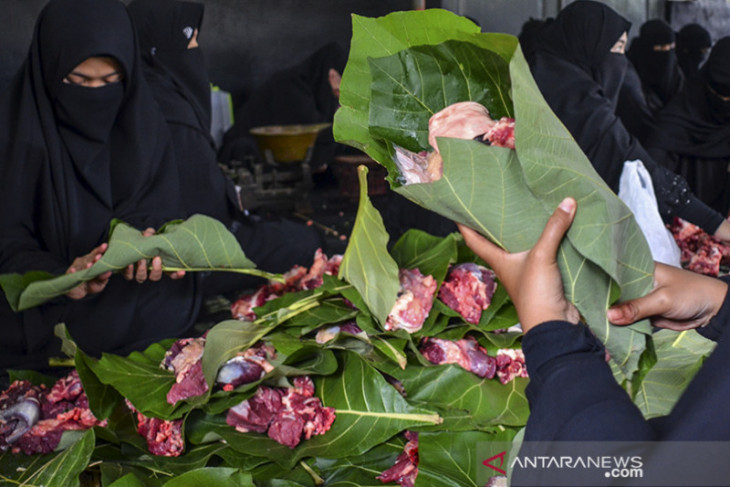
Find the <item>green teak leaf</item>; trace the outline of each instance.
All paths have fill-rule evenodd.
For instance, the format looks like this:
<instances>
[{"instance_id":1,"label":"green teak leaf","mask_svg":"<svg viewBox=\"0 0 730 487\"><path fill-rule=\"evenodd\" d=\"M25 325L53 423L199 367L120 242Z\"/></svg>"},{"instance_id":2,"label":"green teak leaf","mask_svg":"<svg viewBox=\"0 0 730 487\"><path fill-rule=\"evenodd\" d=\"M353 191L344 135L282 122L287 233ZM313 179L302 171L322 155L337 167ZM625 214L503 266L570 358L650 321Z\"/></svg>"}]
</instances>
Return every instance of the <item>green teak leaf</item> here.
<instances>
[{"instance_id":1,"label":"green teak leaf","mask_svg":"<svg viewBox=\"0 0 730 487\"><path fill-rule=\"evenodd\" d=\"M635 396L634 401L645 416L649 418L668 414L680 396L701 366L704 360L712 351L716 344L692 330L681 332L676 332L669 330L661 330L653 335L657 359L656 363L645 376Z\"/></svg>"},{"instance_id":2,"label":"green teak leaf","mask_svg":"<svg viewBox=\"0 0 730 487\"><path fill-rule=\"evenodd\" d=\"M94 448L95 438L93 430L88 430L69 448L58 453L43 455L26 456L21 454L17 455L7 452L0 455L0 486L19 485L53 487L79 487L79 476L86 468L89 463Z\"/></svg>"},{"instance_id":3,"label":"green teak leaf","mask_svg":"<svg viewBox=\"0 0 730 487\"><path fill-rule=\"evenodd\" d=\"M432 275L437 282L441 283L444 279L450 265L456 261L457 255L457 241L460 237L455 233L442 238L433 236L420 230L412 229L404 234L394 245L391 250L391 254L400 268L412 269L417 267L423 275Z\"/></svg>"},{"instance_id":4,"label":"green teak leaf","mask_svg":"<svg viewBox=\"0 0 730 487\"><path fill-rule=\"evenodd\" d=\"M485 484L477 482L479 471L483 461L502 450L493 451L489 444L493 443L501 447L511 441L515 433L512 429L498 433L472 432L443 432L419 433L419 471L414 487L443 487L457 485L461 487L480 487Z\"/></svg>"},{"instance_id":5,"label":"green teak leaf","mask_svg":"<svg viewBox=\"0 0 730 487\"><path fill-rule=\"evenodd\" d=\"M214 467L206 467L190 471L172 479L165 483L165 487L198 487L207 485L225 487L255 487L250 474L244 473L236 468Z\"/></svg>"},{"instance_id":6,"label":"green teak leaf","mask_svg":"<svg viewBox=\"0 0 730 487\"><path fill-rule=\"evenodd\" d=\"M360 199L357 215L350 239L341 264L338 277L347 281L355 287L362 297L371 313L381 325L384 324L395 302L399 289L398 266L387 251L387 243L389 238L380 215L367 197L367 167L361 165L358 170L360 184Z\"/></svg>"},{"instance_id":7,"label":"green teak leaf","mask_svg":"<svg viewBox=\"0 0 730 487\"><path fill-rule=\"evenodd\" d=\"M400 52L396 55L370 60L370 69L373 79L369 118L370 133L376 138L387 140L414 152L431 149L428 143L428 122L430 117L447 106L460 101L470 100L477 101L487 107L493 119L512 115L512 103L509 96L509 75L507 62L499 55L466 42L447 41L437 46L418 46Z\"/></svg>"},{"instance_id":8,"label":"green teak leaf","mask_svg":"<svg viewBox=\"0 0 730 487\"><path fill-rule=\"evenodd\" d=\"M160 233L145 238L139 230L122 223L115 224L109 240L109 246L102 258L89 269L55 277L34 271L21 276L11 274L0 276L0 283L12 308L16 311L24 310L41 304L52 298L63 295L81 283L92 279L108 271L117 272L142 259L150 259L159 255L162 259L163 270L170 271L180 270L191 271L225 271L252 274L275 279L275 275L253 269L254 265L244 254L235 237L219 221L203 215L194 215L187 220L165 225Z\"/></svg>"},{"instance_id":9,"label":"green teak leaf","mask_svg":"<svg viewBox=\"0 0 730 487\"><path fill-rule=\"evenodd\" d=\"M468 411L476 423L482 425L497 425L524 426L529 414L529 407L524 390L529 380L519 377L504 386L496 377L492 379L481 378L457 365L445 365L424 367L410 366L400 373L394 373L395 377L401 381L409 399L415 403Z\"/></svg>"}]
</instances>

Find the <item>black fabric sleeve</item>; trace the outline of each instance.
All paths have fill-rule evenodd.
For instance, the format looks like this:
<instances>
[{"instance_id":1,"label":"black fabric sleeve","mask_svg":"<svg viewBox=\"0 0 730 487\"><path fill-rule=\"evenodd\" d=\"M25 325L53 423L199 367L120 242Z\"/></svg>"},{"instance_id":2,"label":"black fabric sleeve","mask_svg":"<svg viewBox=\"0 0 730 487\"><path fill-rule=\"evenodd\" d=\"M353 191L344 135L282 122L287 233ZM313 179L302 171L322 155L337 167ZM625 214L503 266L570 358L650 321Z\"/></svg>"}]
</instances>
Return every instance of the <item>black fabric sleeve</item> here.
<instances>
[{"instance_id":1,"label":"black fabric sleeve","mask_svg":"<svg viewBox=\"0 0 730 487\"><path fill-rule=\"evenodd\" d=\"M526 429L525 441L643 441L653 439L654 433L628 395L615 380L605 358L604 348L585 326L555 321L544 323L529 331L523 339L523 349L530 379L526 392L531 410Z\"/></svg>"},{"instance_id":2,"label":"black fabric sleeve","mask_svg":"<svg viewBox=\"0 0 730 487\"><path fill-rule=\"evenodd\" d=\"M710 234L714 234L724 219L722 215L703 202L693 194L684 178L670 170L667 166L672 166L677 164L667 152L656 149L646 152L642 148L642 152L646 153L646 159L642 159L651 175L654 184L657 201L661 215L666 222L670 223L672 218L676 216L697 225ZM661 161L661 165L654 161Z\"/></svg>"},{"instance_id":3,"label":"black fabric sleeve","mask_svg":"<svg viewBox=\"0 0 730 487\"><path fill-rule=\"evenodd\" d=\"M718 341L727 327L726 325L730 319L730 293L728 293L719 311L710 321L706 326L697 329L697 332L706 338L714 341ZM730 285L730 275L719 278Z\"/></svg>"}]
</instances>

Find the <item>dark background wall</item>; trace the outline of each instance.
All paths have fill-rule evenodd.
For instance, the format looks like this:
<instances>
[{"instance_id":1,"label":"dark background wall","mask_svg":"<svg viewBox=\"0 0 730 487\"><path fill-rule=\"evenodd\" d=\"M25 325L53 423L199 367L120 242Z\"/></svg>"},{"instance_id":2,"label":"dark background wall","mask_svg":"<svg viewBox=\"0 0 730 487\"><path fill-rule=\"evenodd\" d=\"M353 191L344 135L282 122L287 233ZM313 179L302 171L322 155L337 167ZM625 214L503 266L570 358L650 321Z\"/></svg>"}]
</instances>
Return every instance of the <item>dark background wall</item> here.
<instances>
[{"instance_id":1,"label":"dark background wall","mask_svg":"<svg viewBox=\"0 0 730 487\"><path fill-rule=\"evenodd\" d=\"M296 63L327 42L337 41L347 48L351 35L351 13L367 16L381 16L393 11L411 9L420 1L411 0L193 0L207 5L200 41L206 55L212 82L234 95L235 101L239 101L276 70ZM710 28L715 39L730 34L730 4L725 0L700 0L680 2L661 0L603 0L633 22L632 34L636 33L641 23L650 18L663 17L678 28L690 21L697 21ZM462 15L469 15L478 21L484 30L518 34L522 24L531 17L542 18L553 16L572 0L426 0L426 8L443 7ZM36 17L48 0L0 0L0 89L4 88L27 54Z\"/></svg>"},{"instance_id":2,"label":"dark background wall","mask_svg":"<svg viewBox=\"0 0 730 487\"><path fill-rule=\"evenodd\" d=\"M212 81L239 99L276 70L297 63L326 42L337 41L347 48L351 37L351 13L366 16L381 16L396 10L406 10L413 7L413 0L205 0L198 2L206 5L205 15L200 37L200 43L205 53ZM4 87L22 63L28 52L36 17L48 0L0 0L0 89ZM438 6L434 0L428 6Z\"/></svg>"}]
</instances>

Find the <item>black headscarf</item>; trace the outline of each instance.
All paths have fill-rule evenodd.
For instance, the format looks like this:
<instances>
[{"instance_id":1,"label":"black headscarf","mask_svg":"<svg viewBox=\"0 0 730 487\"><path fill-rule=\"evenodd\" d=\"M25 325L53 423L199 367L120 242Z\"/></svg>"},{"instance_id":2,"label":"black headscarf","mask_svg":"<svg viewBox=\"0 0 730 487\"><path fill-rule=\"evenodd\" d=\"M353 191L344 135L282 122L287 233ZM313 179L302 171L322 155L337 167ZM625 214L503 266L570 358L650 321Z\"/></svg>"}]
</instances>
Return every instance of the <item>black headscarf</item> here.
<instances>
[{"instance_id":1,"label":"black headscarf","mask_svg":"<svg viewBox=\"0 0 730 487\"><path fill-rule=\"evenodd\" d=\"M142 230L183 216L167 127L142 78L132 24L123 3L114 0L51 0L38 17L28 58L0 103L0 152L3 161L0 172L0 273L36 270L63 273L74 260L106 241L111 220L116 217ZM9 335L13 318L22 320L15 340L5 341L0 347L24 347L26 355L47 346L52 325L65 319L74 337L93 353L124 349L134 341L145 342L155 335L158 339L187 326L189 307L193 305L192 280L159 282L153 291L114 275L104 292L81 301L54 303L0 320ZM83 87L63 82L64 77L87 58L102 56L114 58L123 70L123 81L98 88ZM178 294L189 302L170 315L170 321L152 328L130 331L146 324L133 318L150 296L170 296ZM8 313L7 303L3 303L0 315ZM104 333L98 333L98 326L104 326Z\"/></svg>"},{"instance_id":2,"label":"black headscarf","mask_svg":"<svg viewBox=\"0 0 730 487\"><path fill-rule=\"evenodd\" d=\"M678 63L686 78L690 78L699 74L699 70L706 57L708 52L712 45L712 39L709 31L700 25L695 23L684 25L676 35L676 54Z\"/></svg>"},{"instance_id":3,"label":"black headscarf","mask_svg":"<svg viewBox=\"0 0 730 487\"><path fill-rule=\"evenodd\" d=\"M531 66L533 75L545 99L574 137L603 178L613 189L617 189L620 172L631 148L631 137L621 126L622 132L613 132L619 122L614 112L619 90L625 74L626 64L625 56L611 53L610 50L624 32L630 28L630 23L609 7L599 2L580 0L569 5L559 13L554 21L543 29L540 41L536 44L535 59ZM614 133L619 140L611 141L600 134Z\"/></svg>"},{"instance_id":4,"label":"black headscarf","mask_svg":"<svg viewBox=\"0 0 730 487\"><path fill-rule=\"evenodd\" d=\"M180 183L180 192L183 196L187 216L198 213L213 217L230 226L233 219L239 217L238 198L234 185L223 173L217 163L215 146L210 132L211 114L210 87L208 74L202 52L199 47L187 48L196 28L199 39L204 8L202 4L173 0L135 0L127 6L138 33L142 54L142 68L155 99L159 104L170 128Z\"/></svg>"},{"instance_id":5,"label":"black headscarf","mask_svg":"<svg viewBox=\"0 0 730 487\"><path fill-rule=\"evenodd\" d=\"M346 53L339 44L332 42L323 46L297 65L279 71L251 93L242 106L237 109L235 125L225 134L224 145L221 149L221 157L225 161L239 157L236 153L236 146L241 140L250 139L249 130L257 126L323 123L332 122L336 111L339 106L339 101L333 94L329 79L329 69L335 69L341 76L346 62ZM311 163L313 167L330 162L336 150L331 128L320 132L315 145Z\"/></svg>"},{"instance_id":6,"label":"black headscarf","mask_svg":"<svg viewBox=\"0 0 730 487\"><path fill-rule=\"evenodd\" d=\"M577 0L560 12L553 23L545 28L530 67L535 80L546 101L574 138L599 174L612 190L617 191L624 162L637 159L642 160L652 176L661 213L666 217L676 214L714 232L723 218L701 204L687 190L686 183L655 162L644 149L635 137L628 132L615 112L617 96L626 72L627 61L623 55L610 53L610 49L630 26L629 22L608 6L595 1Z\"/></svg>"},{"instance_id":7,"label":"black headscarf","mask_svg":"<svg viewBox=\"0 0 730 487\"><path fill-rule=\"evenodd\" d=\"M701 76L676 99L661 112L651 144L680 154L705 158L725 158L730 160L730 102L722 100L718 95L730 96L730 37L724 37L715 44L701 72Z\"/></svg>"},{"instance_id":8,"label":"black headscarf","mask_svg":"<svg viewBox=\"0 0 730 487\"><path fill-rule=\"evenodd\" d=\"M643 86L647 102L653 110L658 110L668 102L681 89L683 82L683 76L677 62L675 49L656 51L653 46L671 44L675 43L675 34L672 28L665 22L659 19L655 19L644 23L641 27L639 36L633 40L627 56L637 70Z\"/></svg>"},{"instance_id":9,"label":"black headscarf","mask_svg":"<svg viewBox=\"0 0 730 487\"><path fill-rule=\"evenodd\" d=\"M259 88L255 90L237 114L236 125L247 130L256 126L332 122L334 114L339 105L338 99L334 97L329 81L329 70L334 69L342 74L346 60L345 51L336 43L330 43L323 46L297 65L283 70L275 74Z\"/></svg>"},{"instance_id":10,"label":"black headscarf","mask_svg":"<svg viewBox=\"0 0 730 487\"><path fill-rule=\"evenodd\" d=\"M168 121L186 124L201 131L210 137L211 105L209 80L202 51L198 48L187 48L196 28L199 39L204 10L204 5L185 1L167 0L135 0L127 6L137 29L145 74Z\"/></svg>"}]
</instances>

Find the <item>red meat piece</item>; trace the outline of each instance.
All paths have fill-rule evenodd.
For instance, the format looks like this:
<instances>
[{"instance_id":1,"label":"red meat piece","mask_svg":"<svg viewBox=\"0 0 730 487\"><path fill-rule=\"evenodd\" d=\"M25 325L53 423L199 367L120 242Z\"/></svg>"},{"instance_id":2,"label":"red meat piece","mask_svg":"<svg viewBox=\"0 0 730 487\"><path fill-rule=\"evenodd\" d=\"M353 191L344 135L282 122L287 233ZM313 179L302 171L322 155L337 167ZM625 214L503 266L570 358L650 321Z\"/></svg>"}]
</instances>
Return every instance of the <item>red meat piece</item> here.
<instances>
[{"instance_id":1,"label":"red meat piece","mask_svg":"<svg viewBox=\"0 0 730 487\"><path fill-rule=\"evenodd\" d=\"M276 414L282 407L282 391L277 388L272 388L263 386L258 389L253 397L230 409L229 410L226 419L227 424L234 427L241 432L247 432L252 431L260 433L266 432L271 422Z\"/></svg>"},{"instance_id":2,"label":"red meat piece","mask_svg":"<svg viewBox=\"0 0 730 487\"><path fill-rule=\"evenodd\" d=\"M181 400L204 394L208 389L202 370L202 357L206 338L185 338L175 342L165 356L162 366L175 373L176 381L166 395L167 402L174 405Z\"/></svg>"},{"instance_id":3,"label":"red meat piece","mask_svg":"<svg viewBox=\"0 0 730 487\"><path fill-rule=\"evenodd\" d=\"M401 269L399 272L400 288L397 299L384 325L385 329L390 331L404 328L410 334L420 330L432 307L434 296L437 287L437 283L431 275L425 276L417 269Z\"/></svg>"},{"instance_id":4,"label":"red meat piece","mask_svg":"<svg viewBox=\"0 0 730 487\"><path fill-rule=\"evenodd\" d=\"M4 411L10 405L9 401L13 396L16 402L32 398L38 402L40 410L39 420L24 434L17 439L12 445L12 452L17 453L22 452L28 455L40 453L50 453L56 448L64 431L71 430L85 430L97 425L105 425L107 420L99 421L88 408L88 400L75 369L67 376L58 380L50 390L44 386L32 386L26 381L18 381L0 396L0 404ZM5 438L0 428L0 446Z\"/></svg>"},{"instance_id":5,"label":"red meat piece","mask_svg":"<svg viewBox=\"0 0 730 487\"><path fill-rule=\"evenodd\" d=\"M503 117L498 121L485 133L485 138L491 146L504 147L511 149L515 149L515 135L514 137L515 120L508 117Z\"/></svg>"},{"instance_id":6,"label":"red meat piece","mask_svg":"<svg viewBox=\"0 0 730 487\"><path fill-rule=\"evenodd\" d=\"M335 409L322 406L320 399L314 396L314 384L308 376L293 378L293 387L285 389L261 386L254 396L228 411L226 423L242 432L250 432L267 433L269 437L281 444L294 448L303 438L308 439L315 435L323 434L329 430L335 419Z\"/></svg>"},{"instance_id":7,"label":"red meat piece","mask_svg":"<svg viewBox=\"0 0 730 487\"><path fill-rule=\"evenodd\" d=\"M410 431L406 431L405 435L408 441L404 447L404 451L398 456L394 465L376 478L384 483L396 482L402 487L413 487L418 473L418 434Z\"/></svg>"},{"instance_id":8,"label":"red meat piece","mask_svg":"<svg viewBox=\"0 0 730 487\"><path fill-rule=\"evenodd\" d=\"M497 359L488 355L486 349L480 346L474 337L469 336L457 341L453 341L436 338L425 338L422 342L420 348L421 353L431 362L437 364L457 364L466 370L471 372L481 377L490 379L493 378L497 370Z\"/></svg>"},{"instance_id":9,"label":"red meat piece","mask_svg":"<svg viewBox=\"0 0 730 487\"><path fill-rule=\"evenodd\" d=\"M446 279L440 288L438 297L448 306L459 313L468 323L478 324L483 310L488 308L497 285L494 272L484 267L471 263L466 263L452 267Z\"/></svg>"}]
</instances>

